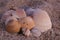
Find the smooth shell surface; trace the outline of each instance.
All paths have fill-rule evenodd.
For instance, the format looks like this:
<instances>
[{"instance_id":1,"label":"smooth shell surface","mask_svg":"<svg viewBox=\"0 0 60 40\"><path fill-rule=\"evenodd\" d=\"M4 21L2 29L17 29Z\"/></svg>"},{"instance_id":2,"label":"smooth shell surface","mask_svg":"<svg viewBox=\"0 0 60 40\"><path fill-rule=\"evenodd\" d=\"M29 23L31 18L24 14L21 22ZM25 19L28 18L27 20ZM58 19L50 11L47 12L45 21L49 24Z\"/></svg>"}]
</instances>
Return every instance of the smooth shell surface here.
<instances>
[{"instance_id":1,"label":"smooth shell surface","mask_svg":"<svg viewBox=\"0 0 60 40\"><path fill-rule=\"evenodd\" d=\"M16 33L20 31L21 25L17 20L12 19L8 21L6 25L6 28L7 32L14 33Z\"/></svg>"},{"instance_id":2,"label":"smooth shell surface","mask_svg":"<svg viewBox=\"0 0 60 40\"><path fill-rule=\"evenodd\" d=\"M34 27L31 31L31 35L33 35L34 37L38 37L42 34L41 33L38 29Z\"/></svg>"},{"instance_id":3,"label":"smooth shell surface","mask_svg":"<svg viewBox=\"0 0 60 40\"><path fill-rule=\"evenodd\" d=\"M32 29L35 25L34 20L30 17L25 17L21 19L21 23L23 28Z\"/></svg>"},{"instance_id":4,"label":"smooth shell surface","mask_svg":"<svg viewBox=\"0 0 60 40\"><path fill-rule=\"evenodd\" d=\"M16 13L20 18L26 17L26 13L25 13L24 9L18 9L17 8Z\"/></svg>"},{"instance_id":5,"label":"smooth shell surface","mask_svg":"<svg viewBox=\"0 0 60 40\"><path fill-rule=\"evenodd\" d=\"M52 25L51 20L47 12L43 10L39 9L35 9L34 13L33 14L33 18L35 22L36 26L35 27L41 31L39 32L44 32L48 30L49 29L51 29Z\"/></svg>"},{"instance_id":6,"label":"smooth shell surface","mask_svg":"<svg viewBox=\"0 0 60 40\"><path fill-rule=\"evenodd\" d=\"M26 10L26 12L30 17L31 15L35 23L35 27L31 30L32 35L36 37L40 36L42 31L43 32L50 30L48 29L51 29L52 25L51 20L48 14L45 10L43 10L36 8L34 9L30 8Z\"/></svg>"}]
</instances>

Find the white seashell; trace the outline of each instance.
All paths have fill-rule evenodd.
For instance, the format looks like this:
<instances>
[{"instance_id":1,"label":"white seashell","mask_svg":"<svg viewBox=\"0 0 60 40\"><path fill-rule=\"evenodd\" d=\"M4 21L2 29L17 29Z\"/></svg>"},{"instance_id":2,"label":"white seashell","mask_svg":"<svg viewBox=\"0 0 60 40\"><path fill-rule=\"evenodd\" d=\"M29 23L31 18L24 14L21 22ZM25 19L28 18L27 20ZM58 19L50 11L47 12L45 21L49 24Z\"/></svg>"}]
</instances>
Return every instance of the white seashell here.
<instances>
[{"instance_id":1,"label":"white seashell","mask_svg":"<svg viewBox=\"0 0 60 40\"><path fill-rule=\"evenodd\" d=\"M28 37L30 36L30 32L31 33L29 29L23 28L22 27L23 34Z\"/></svg>"},{"instance_id":2,"label":"white seashell","mask_svg":"<svg viewBox=\"0 0 60 40\"><path fill-rule=\"evenodd\" d=\"M32 15L35 22L35 27L36 29L32 29L33 36L35 34L35 36L37 36L37 34L39 34L39 30L40 32L45 32L45 31L48 31L49 29L51 29L52 26L51 20L47 12L45 11L37 8L35 9L30 8L30 9L27 9L28 11L26 11L30 15L31 12L33 11ZM37 29L37 30L36 30Z\"/></svg>"},{"instance_id":3,"label":"white seashell","mask_svg":"<svg viewBox=\"0 0 60 40\"><path fill-rule=\"evenodd\" d=\"M48 29L51 29L52 25L51 20L47 12L43 10L39 9L35 9L35 10L33 14L33 18L36 24L36 28L40 30L42 32L48 31Z\"/></svg>"},{"instance_id":4,"label":"white seashell","mask_svg":"<svg viewBox=\"0 0 60 40\"><path fill-rule=\"evenodd\" d=\"M38 37L42 34L41 33L38 29L34 27L31 31L31 32L34 37Z\"/></svg>"}]
</instances>

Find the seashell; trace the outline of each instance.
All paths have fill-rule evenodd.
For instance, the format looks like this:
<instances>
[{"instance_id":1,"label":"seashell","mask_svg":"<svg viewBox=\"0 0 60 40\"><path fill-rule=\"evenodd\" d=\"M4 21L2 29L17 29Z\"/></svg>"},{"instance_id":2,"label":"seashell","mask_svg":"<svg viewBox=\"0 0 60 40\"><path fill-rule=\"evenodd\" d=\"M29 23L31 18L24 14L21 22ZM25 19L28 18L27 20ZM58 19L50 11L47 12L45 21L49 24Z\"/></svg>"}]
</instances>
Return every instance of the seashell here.
<instances>
[{"instance_id":1,"label":"seashell","mask_svg":"<svg viewBox=\"0 0 60 40\"><path fill-rule=\"evenodd\" d=\"M6 21L5 23L6 27L6 31L10 33L15 33L19 32L21 27L21 23L20 22L19 23L17 19L13 17L9 17Z\"/></svg>"},{"instance_id":2,"label":"seashell","mask_svg":"<svg viewBox=\"0 0 60 40\"><path fill-rule=\"evenodd\" d=\"M25 28L22 28L23 34L27 37L29 37L31 33L29 29Z\"/></svg>"},{"instance_id":3,"label":"seashell","mask_svg":"<svg viewBox=\"0 0 60 40\"><path fill-rule=\"evenodd\" d=\"M39 37L41 34L40 30L38 30L38 29L34 27L31 31L31 35L33 35L35 37Z\"/></svg>"},{"instance_id":4,"label":"seashell","mask_svg":"<svg viewBox=\"0 0 60 40\"><path fill-rule=\"evenodd\" d=\"M35 9L34 13L33 14L33 18L35 22L36 26L37 30L38 29L42 32L48 31L48 29L51 29L52 25L51 20L47 12L43 10L39 9Z\"/></svg>"},{"instance_id":5,"label":"seashell","mask_svg":"<svg viewBox=\"0 0 60 40\"><path fill-rule=\"evenodd\" d=\"M25 13L24 9L16 9L16 15L20 16L18 17L21 18L26 17L26 13Z\"/></svg>"},{"instance_id":6,"label":"seashell","mask_svg":"<svg viewBox=\"0 0 60 40\"><path fill-rule=\"evenodd\" d=\"M23 34L26 36L29 36L30 35L30 31L35 25L34 20L30 17L23 17L25 18L21 18L20 22L21 22Z\"/></svg>"},{"instance_id":7,"label":"seashell","mask_svg":"<svg viewBox=\"0 0 60 40\"><path fill-rule=\"evenodd\" d=\"M49 31L47 30L51 29L52 25L51 20L47 12L44 10L36 8L35 9L29 8L31 9L27 9L27 11L26 11L28 15L33 16L32 17L35 23L35 27L33 27L37 29L37 31L34 29L31 30L33 34L33 35L39 33L38 31L42 32ZM34 13L31 13L32 12ZM31 14L32 15L30 15L30 14ZM35 31L36 31L36 32L35 33Z\"/></svg>"},{"instance_id":8,"label":"seashell","mask_svg":"<svg viewBox=\"0 0 60 40\"><path fill-rule=\"evenodd\" d=\"M32 29L35 25L34 20L30 17L23 17L25 18L21 18L21 24L23 28L26 27L24 28Z\"/></svg>"},{"instance_id":9,"label":"seashell","mask_svg":"<svg viewBox=\"0 0 60 40\"><path fill-rule=\"evenodd\" d=\"M8 10L10 11L7 11L2 15L1 22L5 22L7 18L14 15L14 17L19 18L16 14L17 13L13 10Z\"/></svg>"}]
</instances>

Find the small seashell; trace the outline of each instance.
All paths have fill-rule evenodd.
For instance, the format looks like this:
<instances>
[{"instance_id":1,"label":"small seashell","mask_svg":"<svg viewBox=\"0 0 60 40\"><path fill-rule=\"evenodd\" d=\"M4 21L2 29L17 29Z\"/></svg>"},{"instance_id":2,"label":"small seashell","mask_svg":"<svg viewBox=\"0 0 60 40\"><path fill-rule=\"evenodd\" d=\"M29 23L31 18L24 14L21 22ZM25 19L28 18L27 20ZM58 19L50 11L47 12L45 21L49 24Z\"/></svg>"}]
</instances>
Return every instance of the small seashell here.
<instances>
[{"instance_id":1,"label":"small seashell","mask_svg":"<svg viewBox=\"0 0 60 40\"><path fill-rule=\"evenodd\" d=\"M30 17L25 17L20 20L22 21L20 21L23 28L32 29L35 25L34 20Z\"/></svg>"},{"instance_id":2,"label":"small seashell","mask_svg":"<svg viewBox=\"0 0 60 40\"><path fill-rule=\"evenodd\" d=\"M38 30L38 29L34 27L31 31L32 36L37 37L39 37L41 34L40 30Z\"/></svg>"},{"instance_id":3,"label":"small seashell","mask_svg":"<svg viewBox=\"0 0 60 40\"><path fill-rule=\"evenodd\" d=\"M11 33L15 33L19 32L21 27L21 23L19 21L18 23L18 19L17 21L14 17L9 17L6 21L6 31Z\"/></svg>"},{"instance_id":4,"label":"small seashell","mask_svg":"<svg viewBox=\"0 0 60 40\"><path fill-rule=\"evenodd\" d=\"M21 18L20 22L21 22L23 32L25 36L29 36L30 35L30 31L35 25L34 20L30 17L23 17L25 18Z\"/></svg>"},{"instance_id":5,"label":"small seashell","mask_svg":"<svg viewBox=\"0 0 60 40\"><path fill-rule=\"evenodd\" d=\"M25 13L24 9L16 9L16 15L20 16L18 17L21 18L26 17L26 13Z\"/></svg>"}]
</instances>

